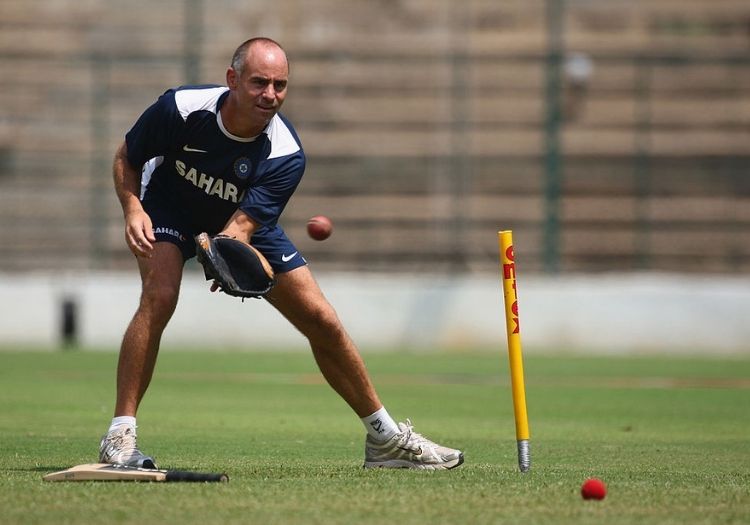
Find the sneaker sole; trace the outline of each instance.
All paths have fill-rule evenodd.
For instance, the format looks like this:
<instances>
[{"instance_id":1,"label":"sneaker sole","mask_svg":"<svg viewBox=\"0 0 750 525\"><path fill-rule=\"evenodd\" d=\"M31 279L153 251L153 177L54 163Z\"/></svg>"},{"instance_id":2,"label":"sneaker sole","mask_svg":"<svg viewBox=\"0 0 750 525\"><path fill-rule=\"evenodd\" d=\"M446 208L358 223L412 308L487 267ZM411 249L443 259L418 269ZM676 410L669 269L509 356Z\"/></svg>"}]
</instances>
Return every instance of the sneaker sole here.
<instances>
[{"instance_id":1,"label":"sneaker sole","mask_svg":"<svg viewBox=\"0 0 750 525\"><path fill-rule=\"evenodd\" d=\"M417 463L404 460L391 460L380 462L371 462L365 461L362 468L381 468L404 469L431 470L449 470L458 467L464 463L464 456L462 452L457 459L453 461L440 464L433 464Z\"/></svg>"},{"instance_id":2,"label":"sneaker sole","mask_svg":"<svg viewBox=\"0 0 750 525\"><path fill-rule=\"evenodd\" d=\"M100 463L105 463L113 465L117 465L125 467L130 467L147 469L152 470L157 470L158 468L154 461L150 459L145 459L140 466L138 465L131 465L126 463L122 463L110 461L100 458Z\"/></svg>"}]
</instances>

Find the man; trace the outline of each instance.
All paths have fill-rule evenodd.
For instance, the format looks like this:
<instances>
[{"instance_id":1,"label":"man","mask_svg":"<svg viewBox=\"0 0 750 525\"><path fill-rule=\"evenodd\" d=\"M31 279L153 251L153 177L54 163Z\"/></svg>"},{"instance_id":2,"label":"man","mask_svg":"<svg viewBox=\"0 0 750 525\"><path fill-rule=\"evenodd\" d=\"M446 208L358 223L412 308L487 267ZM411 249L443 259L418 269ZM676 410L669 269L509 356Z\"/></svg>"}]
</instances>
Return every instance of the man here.
<instances>
[{"instance_id":1,"label":"man","mask_svg":"<svg viewBox=\"0 0 750 525\"><path fill-rule=\"evenodd\" d=\"M364 467L450 469L464 462L461 451L439 446L413 431L410 422L396 424L378 398L357 349L315 281L303 257L276 222L298 184L305 168L305 155L293 126L278 112L287 94L288 70L287 56L279 44L267 38L254 38L237 47L226 75L227 86L195 86L167 90L138 120L115 155L113 169L114 185L124 213L127 245L137 259L142 282L142 294L138 308L125 333L119 355L115 415L100 445L100 462L155 468L155 460L139 451L136 441L136 411L152 377L162 334L176 307L185 260L195 256L194 236L199 233L222 234L248 241L268 259L276 275L276 285L265 298L309 340L314 357L326 380L361 419L367 430Z\"/></svg>"}]
</instances>

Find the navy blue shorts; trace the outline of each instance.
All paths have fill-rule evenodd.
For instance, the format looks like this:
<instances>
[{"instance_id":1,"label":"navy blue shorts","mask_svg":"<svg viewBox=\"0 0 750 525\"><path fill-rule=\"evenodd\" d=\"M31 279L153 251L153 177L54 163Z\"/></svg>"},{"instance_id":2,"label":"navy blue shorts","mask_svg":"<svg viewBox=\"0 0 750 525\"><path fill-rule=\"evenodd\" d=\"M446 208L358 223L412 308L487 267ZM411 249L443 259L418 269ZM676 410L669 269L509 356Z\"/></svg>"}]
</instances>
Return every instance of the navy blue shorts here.
<instances>
[{"instance_id":1,"label":"navy blue shorts","mask_svg":"<svg viewBox=\"0 0 750 525\"><path fill-rule=\"evenodd\" d=\"M165 206L156 199L146 199L142 203L152 222L154 234L157 242L170 242L179 248L185 261L196 255L194 236L202 232L193 230L179 214L172 212L169 206ZM306 264L306 261L286 235L282 228L277 225L273 227L261 226L254 234L251 239L251 244L265 256L275 273L284 273Z\"/></svg>"}]
</instances>

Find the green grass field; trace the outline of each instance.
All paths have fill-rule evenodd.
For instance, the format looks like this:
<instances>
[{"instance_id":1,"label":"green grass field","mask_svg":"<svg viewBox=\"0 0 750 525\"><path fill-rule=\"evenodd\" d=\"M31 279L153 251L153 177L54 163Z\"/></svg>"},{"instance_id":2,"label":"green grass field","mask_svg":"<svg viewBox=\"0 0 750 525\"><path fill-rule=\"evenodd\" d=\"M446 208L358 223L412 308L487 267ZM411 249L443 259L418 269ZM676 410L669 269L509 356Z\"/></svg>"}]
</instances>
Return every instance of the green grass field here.
<instances>
[{"instance_id":1,"label":"green grass field","mask_svg":"<svg viewBox=\"0 0 750 525\"><path fill-rule=\"evenodd\" d=\"M503 353L411 354L364 354L370 370L389 411L399 419L411 418L418 432L465 451L466 463L457 470L440 472L362 470L364 430L356 417L322 380L309 354L164 352L139 417L139 445L165 468L229 472L230 484L84 483L48 483L41 480L43 473L97 460L98 440L108 424L113 407L115 352L0 352L0 505L3 523L382 523L665 524L750 523L750 363L749 359L540 357L525 358L527 395L532 436L533 470L527 474L518 473L507 361ZM588 476L599 476L609 485L608 497L602 502L582 501L578 489Z\"/></svg>"}]
</instances>

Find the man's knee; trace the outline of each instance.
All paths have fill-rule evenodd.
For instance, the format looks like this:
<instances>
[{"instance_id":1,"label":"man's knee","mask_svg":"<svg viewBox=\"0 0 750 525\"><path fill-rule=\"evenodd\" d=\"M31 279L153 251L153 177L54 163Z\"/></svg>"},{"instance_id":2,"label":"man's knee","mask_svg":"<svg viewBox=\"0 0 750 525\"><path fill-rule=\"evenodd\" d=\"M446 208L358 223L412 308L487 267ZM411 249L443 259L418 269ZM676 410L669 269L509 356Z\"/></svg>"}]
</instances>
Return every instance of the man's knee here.
<instances>
[{"instance_id":1,"label":"man's knee","mask_svg":"<svg viewBox=\"0 0 750 525\"><path fill-rule=\"evenodd\" d=\"M180 289L183 262L182 255L178 247L172 243L162 242L156 242L152 259L138 259L141 278L141 294L139 308L140 313L148 315L151 320L164 323L168 321L176 307Z\"/></svg>"},{"instance_id":2,"label":"man's knee","mask_svg":"<svg viewBox=\"0 0 750 525\"><path fill-rule=\"evenodd\" d=\"M304 323L305 329L303 330L306 336L311 340L319 338L330 340L346 337L344 328L335 311L328 303L316 305L314 308L309 309Z\"/></svg>"},{"instance_id":3,"label":"man's knee","mask_svg":"<svg viewBox=\"0 0 750 525\"><path fill-rule=\"evenodd\" d=\"M303 266L286 273L282 273L277 276L277 284L267 298L314 346L315 343L341 345L347 337L345 330L334 308L323 295L309 270L308 266Z\"/></svg>"},{"instance_id":4,"label":"man's knee","mask_svg":"<svg viewBox=\"0 0 750 525\"><path fill-rule=\"evenodd\" d=\"M152 315L155 320L169 320L176 307L179 294L179 287L161 284L159 285L144 287L141 297L140 304L140 309L147 311Z\"/></svg>"}]
</instances>

